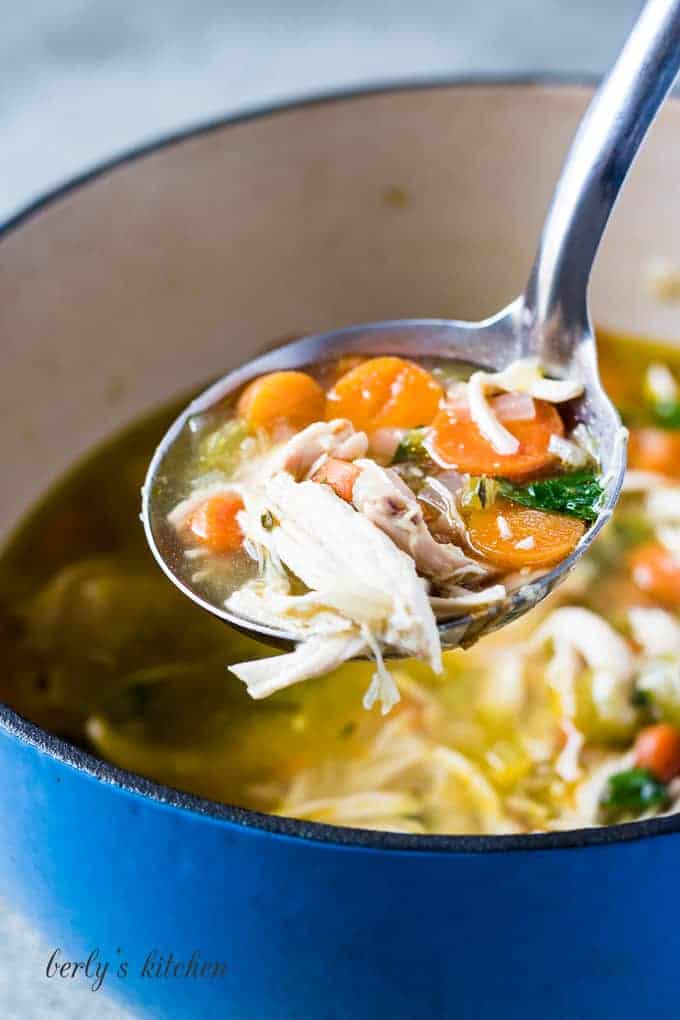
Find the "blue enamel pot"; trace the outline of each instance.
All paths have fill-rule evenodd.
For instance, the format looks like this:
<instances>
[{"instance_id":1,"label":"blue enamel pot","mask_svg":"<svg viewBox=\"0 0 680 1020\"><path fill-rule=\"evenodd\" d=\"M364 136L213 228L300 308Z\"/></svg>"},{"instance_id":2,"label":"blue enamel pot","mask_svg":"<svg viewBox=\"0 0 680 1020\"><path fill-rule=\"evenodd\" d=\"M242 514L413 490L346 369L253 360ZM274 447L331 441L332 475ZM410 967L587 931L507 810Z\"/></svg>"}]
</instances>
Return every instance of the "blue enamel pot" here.
<instances>
[{"instance_id":1,"label":"blue enamel pot","mask_svg":"<svg viewBox=\"0 0 680 1020\"><path fill-rule=\"evenodd\" d=\"M246 1020L449 1020L580 1020L587 1017L676 1019L680 1000L680 816L560 834L495 837L421 837L342 829L261 815L187 796L99 762L0 706L0 893L63 951L59 961L91 961L87 979L141 1017ZM3 368L0 374L0 460L5 478L0 523L7 532L44 487L91 445L151 406L235 365L278 337L364 320L423 315L482 317L521 290L557 168L590 92L583 85L524 82L442 83L337 96L217 123L126 156L40 202L5 227L0 243ZM663 112L618 209L592 284L595 315L608 326L670 339L679 333L677 308L658 304L645 287L646 261L656 254L680 264L680 193L668 184L680 177L680 107L672 102ZM508 140L500 163L498 137Z\"/></svg>"}]
</instances>

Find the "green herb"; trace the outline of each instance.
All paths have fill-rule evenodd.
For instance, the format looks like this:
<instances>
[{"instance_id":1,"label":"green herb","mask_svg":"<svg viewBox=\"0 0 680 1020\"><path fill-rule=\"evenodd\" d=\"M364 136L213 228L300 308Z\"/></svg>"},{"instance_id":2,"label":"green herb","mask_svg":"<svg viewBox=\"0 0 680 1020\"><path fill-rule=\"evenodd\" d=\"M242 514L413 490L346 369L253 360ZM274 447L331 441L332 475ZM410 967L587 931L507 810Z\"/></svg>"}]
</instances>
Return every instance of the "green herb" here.
<instances>
[{"instance_id":1,"label":"green herb","mask_svg":"<svg viewBox=\"0 0 680 1020\"><path fill-rule=\"evenodd\" d=\"M632 768L610 776L600 802L600 808L603 815L608 822L632 815L637 816L652 808L662 808L667 806L669 800L666 786L657 780L650 771L644 768Z\"/></svg>"},{"instance_id":2,"label":"green herb","mask_svg":"<svg viewBox=\"0 0 680 1020\"><path fill-rule=\"evenodd\" d=\"M460 497L463 506L476 509L484 509L493 504L498 494L499 487L497 480L484 476L479 477L471 477L466 485L462 489Z\"/></svg>"},{"instance_id":3,"label":"green herb","mask_svg":"<svg viewBox=\"0 0 680 1020\"><path fill-rule=\"evenodd\" d=\"M631 703L635 708L646 709L650 709L653 705L653 699L650 691L636 687L633 691L631 697Z\"/></svg>"},{"instance_id":4,"label":"green herb","mask_svg":"<svg viewBox=\"0 0 680 1020\"><path fill-rule=\"evenodd\" d=\"M604 494L601 484L592 471L577 471L552 478L539 480L522 485L516 485L502 478L498 483L501 494L511 500L534 509L573 516L586 521L592 521L596 519L601 506Z\"/></svg>"},{"instance_id":5,"label":"green herb","mask_svg":"<svg viewBox=\"0 0 680 1020\"><path fill-rule=\"evenodd\" d=\"M680 401L673 400L655 403L653 410L654 417L657 424L668 429L680 429Z\"/></svg>"},{"instance_id":6,"label":"green herb","mask_svg":"<svg viewBox=\"0 0 680 1020\"><path fill-rule=\"evenodd\" d=\"M417 461L427 459L428 455L424 445L425 435L425 428L414 428L408 430L402 438L395 452L392 462L394 464L415 460Z\"/></svg>"},{"instance_id":7,"label":"green herb","mask_svg":"<svg viewBox=\"0 0 680 1020\"><path fill-rule=\"evenodd\" d=\"M274 518L270 511L266 511L262 513L260 521L262 526L265 530L272 530L275 523Z\"/></svg>"}]
</instances>

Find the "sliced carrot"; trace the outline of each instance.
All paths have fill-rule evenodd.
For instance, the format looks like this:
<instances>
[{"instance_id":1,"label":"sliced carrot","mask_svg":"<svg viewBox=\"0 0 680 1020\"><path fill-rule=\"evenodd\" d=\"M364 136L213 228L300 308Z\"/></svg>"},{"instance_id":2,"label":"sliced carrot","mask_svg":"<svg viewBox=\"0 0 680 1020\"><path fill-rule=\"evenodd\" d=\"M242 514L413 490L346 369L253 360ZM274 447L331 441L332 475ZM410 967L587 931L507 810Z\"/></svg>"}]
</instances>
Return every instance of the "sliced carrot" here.
<instances>
[{"instance_id":1,"label":"sliced carrot","mask_svg":"<svg viewBox=\"0 0 680 1020\"><path fill-rule=\"evenodd\" d=\"M270 430L278 425L285 424L297 429L303 428L315 421L324 420L325 394L319 383L308 374L297 371L278 371L257 378L244 389L237 404L237 414L253 428Z\"/></svg>"},{"instance_id":2,"label":"sliced carrot","mask_svg":"<svg viewBox=\"0 0 680 1020\"><path fill-rule=\"evenodd\" d=\"M564 436L564 426L559 414L552 404L539 400L534 400L535 417L525 420L503 421L503 414L498 415L505 428L519 441L519 450L513 454L499 454L492 445L481 433L471 418L467 404L450 405L442 409L434 420L431 444L433 454L446 466L474 474L482 474L499 477L515 478L538 472L555 461L555 455L548 450L551 435Z\"/></svg>"},{"instance_id":3,"label":"sliced carrot","mask_svg":"<svg viewBox=\"0 0 680 1020\"><path fill-rule=\"evenodd\" d=\"M352 463L336 458L329 457L320 467L311 478L315 481L329 485L343 500L350 502L355 481L360 472L358 468Z\"/></svg>"},{"instance_id":4,"label":"sliced carrot","mask_svg":"<svg viewBox=\"0 0 680 1020\"><path fill-rule=\"evenodd\" d=\"M333 360L323 363L318 370L318 377L321 384L325 389L331 389L339 379L353 369L367 360L366 356L358 355L345 355Z\"/></svg>"},{"instance_id":5,"label":"sliced carrot","mask_svg":"<svg viewBox=\"0 0 680 1020\"><path fill-rule=\"evenodd\" d=\"M635 764L639 767L648 769L658 779L663 782L668 782L680 773L680 729L668 723L661 723L644 728L638 733L634 746Z\"/></svg>"},{"instance_id":6,"label":"sliced carrot","mask_svg":"<svg viewBox=\"0 0 680 1020\"><path fill-rule=\"evenodd\" d=\"M415 363L393 356L370 358L343 375L328 394L326 405L326 419L348 418L357 430L370 431L385 427L408 428L428 425L434 418L443 395L442 387L429 372Z\"/></svg>"},{"instance_id":7,"label":"sliced carrot","mask_svg":"<svg viewBox=\"0 0 680 1020\"><path fill-rule=\"evenodd\" d=\"M676 478L680 478L680 431L673 431L660 428L649 427L632 430L630 435L628 457L629 468L661 473Z\"/></svg>"},{"instance_id":8,"label":"sliced carrot","mask_svg":"<svg viewBox=\"0 0 680 1020\"><path fill-rule=\"evenodd\" d=\"M680 561L664 546L659 542L652 540L641 545L631 554L629 562L632 578L638 588L663 604L672 607L680 606Z\"/></svg>"},{"instance_id":9,"label":"sliced carrot","mask_svg":"<svg viewBox=\"0 0 680 1020\"><path fill-rule=\"evenodd\" d=\"M243 541L243 534L236 518L239 511L243 509L243 503L240 497L231 493L208 497L190 516L187 521L187 526L192 536L214 553L221 554L233 553L240 549Z\"/></svg>"},{"instance_id":10,"label":"sliced carrot","mask_svg":"<svg viewBox=\"0 0 680 1020\"><path fill-rule=\"evenodd\" d=\"M504 499L499 499L486 509L473 509L465 516L469 541L476 552L494 565L507 569L550 566L560 562L573 550L585 531L585 524L576 518L527 508Z\"/></svg>"}]
</instances>

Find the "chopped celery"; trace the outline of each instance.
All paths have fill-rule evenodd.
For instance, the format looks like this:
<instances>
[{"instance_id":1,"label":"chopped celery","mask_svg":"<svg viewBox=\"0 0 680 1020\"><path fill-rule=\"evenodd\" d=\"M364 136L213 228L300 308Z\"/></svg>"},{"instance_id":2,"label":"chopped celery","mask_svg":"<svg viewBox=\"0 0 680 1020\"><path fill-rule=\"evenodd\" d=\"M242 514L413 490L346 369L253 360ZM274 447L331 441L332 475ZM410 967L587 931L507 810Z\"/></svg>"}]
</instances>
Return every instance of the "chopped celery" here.
<instances>
[{"instance_id":1,"label":"chopped celery","mask_svg":"<svg viewBox=\"0 0 680 1020\"><path fill-rule=\"evenodd\" d=\"M395 452L392 463L396 464L409 461L426 459L428 455L424 445L425 433L425 429L421 428L414 428L408 430L404 435L399 444Z\"/></svg>"},{"instance_id":2,"label":"chopped celery","mask_svg":"<svg viewBox=\"0 0 680 1020\"><path fill-rule=\"evenodd\" d=\"M471 477L461 492L461 501L463 505L472 509L484 509L493 504L499 492L499 485L496 480L485 476Z\"/></svg>"},{"instance_id":3,"label":"chopped celery","mask_svg":"<svg viewBox=\"0 0 680 1020\"><path fill-rule=\"evenodd\" d=\"M226 421L224 425L202 437L199 443L198 452L198 464L201 470L208 471L214 470L229 471L235 467L239 457L243 441L249 434L248 429L244 422L238 419Z\"/></svg>"}]
</instances>

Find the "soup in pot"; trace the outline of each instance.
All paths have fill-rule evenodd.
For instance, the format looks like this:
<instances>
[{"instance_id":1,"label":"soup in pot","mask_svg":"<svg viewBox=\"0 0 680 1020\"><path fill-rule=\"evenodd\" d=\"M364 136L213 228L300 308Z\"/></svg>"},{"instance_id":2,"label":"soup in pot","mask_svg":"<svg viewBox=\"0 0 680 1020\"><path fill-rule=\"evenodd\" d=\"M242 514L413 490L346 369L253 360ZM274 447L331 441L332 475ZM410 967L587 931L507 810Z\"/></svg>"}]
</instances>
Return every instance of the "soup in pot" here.
<instances>
[{"instance_id":1,"label":"soup in pot","mask_svg":"<svg viewBox=\"0 0 680 1020\"><path fill-rule=\"evenodd\" d=\"M629 469L619 508L591 550L554 594L531 613L466 651L445 652L441 674L415 657L391 665L394 692L375 683L376 663L352 660L255 701L229 666L253 666L260 676L277 676L279 654L214 619L177 592L151 559L139 521L139 491L151 453L173 416L173 408L131 428L84 461L27 516L0 559L1 698L26 717L120 766L191 793L268 812L348 826L417 833L526 832L606 824L680 809L680 357L674 349L603 334L599 343L605 384L631 430ZM560 407L548 414L537 397L512 387L485 394L498 423L509 432L550 419L543 461L515 471L479 459L479 443L463 442L468 424L459 388L471 382L464 366L416 365L437 401L411 420L369 419L361 376L370 360L353 364L317 366L304 384L319 402L311 419L260 419L270 383L256 381L222 417L198 421L185 447L183 490L168 493L168 510L176 523L178 551L216 599L258 599L256 562L244 544L258 526L266 548L280 523L274 505L250 513L250 493L239 487L249 462L293 443L315 423L349 422L312 461L303 447L304 480L356 512L356 484L392 484L438 546L454 546L481 572L429 578L431 607L438 617L452 609L433 600L467 598L510 584L521 570L544 570L554 561L529 555L544 541L539 523L526 535L518 529L525 510L567 522L574 532L558 559L577 543L591 519L598 493L597 452ZM283 561L286 589L269 566L277 597L304 599L312 589ZM367 438L359 456L346 456L360 432ZM214 510L208 502L220 495L236 502ZM444 530L463 524L462 541ZM555 522L544 539L554 544Z\"/></svg>"}]
</instances>

